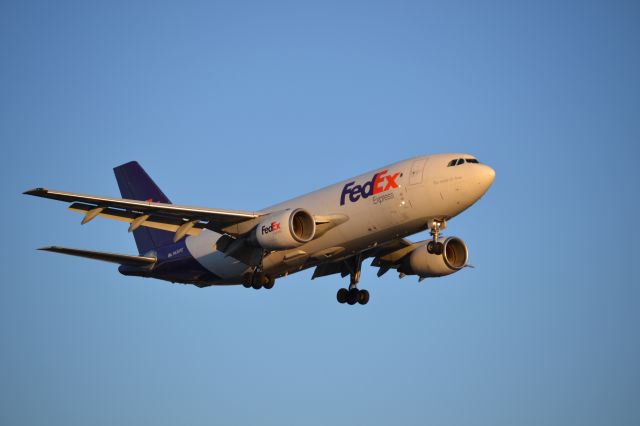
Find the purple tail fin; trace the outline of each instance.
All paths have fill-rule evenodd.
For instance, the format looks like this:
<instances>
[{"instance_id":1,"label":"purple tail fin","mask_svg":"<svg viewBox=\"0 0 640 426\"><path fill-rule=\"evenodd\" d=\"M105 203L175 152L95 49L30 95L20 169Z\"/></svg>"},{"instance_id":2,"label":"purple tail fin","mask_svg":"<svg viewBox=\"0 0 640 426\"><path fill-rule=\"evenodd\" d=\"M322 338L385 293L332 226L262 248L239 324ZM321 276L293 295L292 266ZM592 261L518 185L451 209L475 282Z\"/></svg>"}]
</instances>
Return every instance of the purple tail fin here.
<instances>
[{"instance_id":1,"label":"purple tail fin","mask_svg":"<svg viewBox=\"0 0 640 426\"><path fill-rule=\"evenodd\" d=\"M137 161L132 161L114 168L114 171L121 194L123 198L144 201L150 200L155 202L170 203L170 201L144 170ZM173 243L173 233L165 231L144 227L140 227L133 232L137 247L140 254L144 254L159 247L171 244Z\"/></svg>"}]
</instances>

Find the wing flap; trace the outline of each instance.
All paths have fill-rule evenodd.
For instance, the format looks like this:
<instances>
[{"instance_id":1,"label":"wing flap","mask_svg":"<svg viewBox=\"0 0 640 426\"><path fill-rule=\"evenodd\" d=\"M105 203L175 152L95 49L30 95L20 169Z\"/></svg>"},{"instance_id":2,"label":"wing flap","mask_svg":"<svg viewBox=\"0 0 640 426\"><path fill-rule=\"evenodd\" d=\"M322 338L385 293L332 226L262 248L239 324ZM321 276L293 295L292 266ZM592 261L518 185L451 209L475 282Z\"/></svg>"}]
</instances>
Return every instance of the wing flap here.
<instances>
[{"instance_id":1,"label":"wing flap","mask_svg":"<svg viewBox=\"0 0 640 426\"><path fill-rule=\"evenodd\" d=\"M343 261L339 261L335 262L329 262L321 264L316 267L312 276L312 279L340 273L342 277L346 276L349 273L347 268Z\"/></svg>"},{"instance_id":2,"label":"wing flap","mask_svg":"<svg viewBox=\"0 0 640 426\"><path fill-rule=\"evenodd\" d=\"M177 218L159 216L157 215L142 215L129 211L119 209L105 208L97 216L105 218L133 224L140 218L145 219L135 224L135 227L142 226L176 233L184 223ZM92 210L94 206L81 203L74 203L68 208L73 211L86 214ZM186 235L199 235L206 226L206 223L198 222L186 232ZM131 232L135 229L131 227Z\"/></svg>"}]
</instances>

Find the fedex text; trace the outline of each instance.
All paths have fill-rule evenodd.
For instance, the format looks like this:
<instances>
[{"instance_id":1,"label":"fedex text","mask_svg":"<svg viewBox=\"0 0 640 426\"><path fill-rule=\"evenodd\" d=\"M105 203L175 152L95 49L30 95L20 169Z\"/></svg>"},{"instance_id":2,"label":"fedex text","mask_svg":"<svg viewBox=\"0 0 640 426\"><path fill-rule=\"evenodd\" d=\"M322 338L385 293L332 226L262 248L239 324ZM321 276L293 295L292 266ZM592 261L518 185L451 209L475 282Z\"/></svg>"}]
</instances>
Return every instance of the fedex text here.
<instances>
[{"instance_id":1,"label":"fedex text","mask_svg":"<svg viewBox=\"0 0 640 426\"><path fill-rule=\"evenodd\" d=\"M340 205L345 205L348 196L349 202L356 202L361 198L365 199L373 195L379 194L388 190L398 188L396 180L400 174L400 172L393 174L387 174L388 170L383 170L383 171L376 173L370 181L368 181L361 185L355 185L355 181L347 183L343 188L340 200Z\"/></svg>"},{"instance_id":2,"label":"fedex text","mask_svg":"<svg viewBox=\"0 0 640 426\"><path fill-rule=\"evenodd\" d=\"M268 226L263 225L261 228L261 233L262 235L271 233L272 232L280 230L280 223L275 221L274 221Z\"/></svg>"}]
</instances>

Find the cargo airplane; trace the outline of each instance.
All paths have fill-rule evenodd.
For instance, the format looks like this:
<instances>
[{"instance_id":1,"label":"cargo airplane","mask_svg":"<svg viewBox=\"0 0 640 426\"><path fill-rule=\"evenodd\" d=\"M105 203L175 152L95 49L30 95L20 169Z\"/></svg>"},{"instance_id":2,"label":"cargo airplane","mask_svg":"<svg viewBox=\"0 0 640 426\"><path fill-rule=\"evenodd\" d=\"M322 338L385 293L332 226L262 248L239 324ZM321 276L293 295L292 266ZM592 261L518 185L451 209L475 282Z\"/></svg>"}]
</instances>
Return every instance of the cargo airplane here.
<instances>
[{"instance_id":1,"label":"cargo airplane","mask_svg":"<svg viewBox=\"0 0 640 426\"><path fill-rule=\"evenodd\" d=\"M255 212L174 205L136 161L113 168L122 198L114 198L73 193L41 188L29 190L25 194L67 202L70 210L83 213L82 225L99 216L129 223L129 232L133 232L139 255L119 254L54 246L46 247L42 250L116 263L123 275L153 278L201 287L242 284L247 288L272 289L276 279L309 268L315 267L312 279L335 274L349 277L349 285L337 292L337 302L364 305L369 301L369 291L358 288L363 260L370 257L379 277L394 268L400 276L415 275L420 279L450 275L467 266L469 249L459 237L443 237L441 233L448 221L470 207L485 194L494 181L495 171L469 154L439 154L417 157L385 166L336 184ZM430 239L412 243L404 238L425 230L430 230Z\"/></svg>"}]
</instances>

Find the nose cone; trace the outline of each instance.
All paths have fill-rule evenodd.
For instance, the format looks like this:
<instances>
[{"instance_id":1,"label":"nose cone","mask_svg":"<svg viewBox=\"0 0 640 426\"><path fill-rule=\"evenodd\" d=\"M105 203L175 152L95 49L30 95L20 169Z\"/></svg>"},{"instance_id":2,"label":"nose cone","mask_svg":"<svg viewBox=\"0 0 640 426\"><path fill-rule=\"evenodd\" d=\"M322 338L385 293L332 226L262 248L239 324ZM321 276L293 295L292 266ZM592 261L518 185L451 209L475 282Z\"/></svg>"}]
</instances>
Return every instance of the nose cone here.
<instances>
[{"instance_id":1,"label":"nose cone","mask_svg":"<svg viewBox=\"0 0 640 426\"><path fill-rule=\"evenodd\" d=\"M487 188L488 189L492 184L495 178L495 170L489 166L485 165L483 165L484 170L482 172L483 175L482 178Z\"/></svg>"},{"instance_id":2,"label":"nose cone","mask_svg":"<svg viewBox=\"0 0 640 426\"><path fill-rule=\"evenodd\" d=\"M480 192L479 196L485 195L483 194L486 193L493 183L495 178L495 170L489 166L486 165L482 163L478 169L478 176L477 174L478 181L478 185L481 192Z\"/></svg>"}]
</instances>

